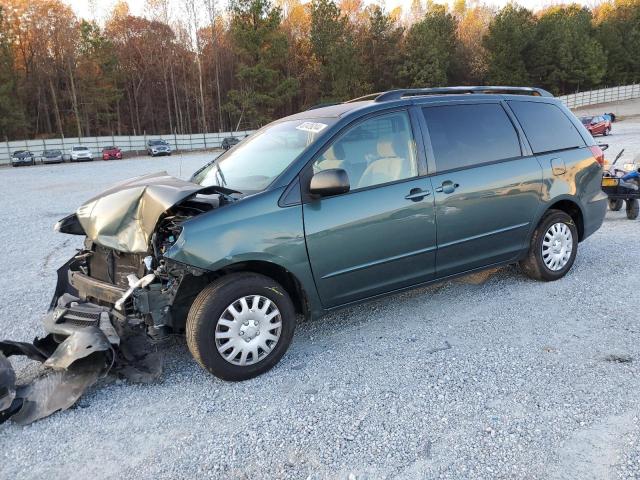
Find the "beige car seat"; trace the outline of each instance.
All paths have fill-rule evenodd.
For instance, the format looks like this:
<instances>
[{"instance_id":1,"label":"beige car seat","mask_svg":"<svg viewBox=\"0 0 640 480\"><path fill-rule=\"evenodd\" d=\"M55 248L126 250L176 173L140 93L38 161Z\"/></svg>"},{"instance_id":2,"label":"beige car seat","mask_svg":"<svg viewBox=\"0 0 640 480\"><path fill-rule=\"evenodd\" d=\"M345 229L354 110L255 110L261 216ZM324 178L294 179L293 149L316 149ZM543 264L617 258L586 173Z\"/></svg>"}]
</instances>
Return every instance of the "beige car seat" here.
<instances>
[{"instance_id":1,"label":"beige car seat","mask_svg":"<svg viewBox=\"0 0 640 480\"><path fill-rule=\"evenodd\" d=\"M363 188L368 186L390 182L410 177L412 175L411 160L409 157L409 148L403 145L403 139L397 138L392 140L386 139L380 139L377 145L377 151L380 158L372 162L365 170L358 184L358 188Z\"/></svg>"},{"instance_id":2,"label":"beige car seat","mask_svg":"<svg viewBox=\"0 0 640 480\"><path fill-rule=\"evenodd\" d=\"M314 173L324 170L340 168L344 168L344 149L340 142L338 142L333 144L330 148L325 151L321 158L314 166Z\"/></svg>"}]
</instances>

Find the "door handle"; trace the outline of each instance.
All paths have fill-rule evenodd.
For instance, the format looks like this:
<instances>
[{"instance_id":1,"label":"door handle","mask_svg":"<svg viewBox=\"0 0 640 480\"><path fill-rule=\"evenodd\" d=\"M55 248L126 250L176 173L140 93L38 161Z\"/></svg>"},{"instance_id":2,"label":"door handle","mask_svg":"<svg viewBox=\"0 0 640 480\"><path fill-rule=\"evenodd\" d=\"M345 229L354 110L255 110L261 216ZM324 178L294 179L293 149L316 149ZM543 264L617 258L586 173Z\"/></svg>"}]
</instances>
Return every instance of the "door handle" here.
<instances>
[{"instance_id":1,"label":"door handle","mask_svg":"<svg viewBox=\"0 0 640 480\"><path fill-rule=\"evenodd\" d=\"M423 199L425 197L431 194L431 192L429 191L424 191L419 188L415 188L411 189L409 194L404 197L405 199L415 201L419 201Z\"/></svg>"},{"instance_id":2,"label":"door handle","mask_svg":"<svg viewBox=\"0 0 640 480\"><path fill-rule=\"evenodd\" d=\"M441 186L436 188L436 192L448 194L452 193L460 186L458 183L454 183L450 181L444 181Z\"/></svg>"}]
</instances>

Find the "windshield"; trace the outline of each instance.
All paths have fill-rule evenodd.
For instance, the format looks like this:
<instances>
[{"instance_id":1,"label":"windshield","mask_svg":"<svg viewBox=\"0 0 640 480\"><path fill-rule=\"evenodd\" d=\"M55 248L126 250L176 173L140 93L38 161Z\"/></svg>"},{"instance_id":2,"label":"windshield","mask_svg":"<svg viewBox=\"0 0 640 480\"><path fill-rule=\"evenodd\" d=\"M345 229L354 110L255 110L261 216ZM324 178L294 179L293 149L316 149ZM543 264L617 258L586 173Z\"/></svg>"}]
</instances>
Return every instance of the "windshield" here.
<instances>
[{"instance_id":1,"label":"windshield","mask_svg":"<svg viewBox=\"0 0 640 480\"><path fill-rule=\"evenodd\" d=\"M591 123L591 121L593 117L582 117L581 119L582 123L586 125L587 124Z\"/></svg>"},{"instance_id":2,"label":"windshield","mask_svg":"<svg viewBox=\"0 0 640 480\"><path fill-rule=\"evenodd\" d=\"M19 150L21 151L15 151L14 150L13 155L17 155L24 154L27 152L23 150Z\"/></svg>"},{"instance_id":3,"label":"windshield","mask_svg":"<svg viewBox=\"0 0 640 480\"><path fill-rule=\"evenodd\" d=\"M168 144L164 141L162 140L150 140L149 143L149 145L153 146L156 145L164 145Z\"/></svg>"},{"instance_id":4,"label":"windshield","mask_svg":"<svg viewBox=\"0 0 640 480\"><path fill-rule=\"evenodd\" d=\"M59 150L48 150L43 152L45 156L46 155L60 155L61 153L61 151Z\"/></svg>"},{"instance_id":5,"label":"windshield","mask_svg":"<svg viewBox=\"0 0 640 480\"><path fill-rule=\"evenodd\" d=\"M72 151L83 151L88 150L88 147L76 146L78 147L73 147Z\"/></svg>"},{"instance_id":6,"label":"windshield","mask_svg":"<svg viewBox=\"0 0 640 480\"><path fill-rule=\"evenodd\" d=\"M310 145L325 131L327 127L335 123L335 119L312 119L282 121L268 125L251 136L196 174L194 182L204 186L218 185L227 187L245 193L249 193L263 190L279 175Z\"/></svg>"}]
</instances>

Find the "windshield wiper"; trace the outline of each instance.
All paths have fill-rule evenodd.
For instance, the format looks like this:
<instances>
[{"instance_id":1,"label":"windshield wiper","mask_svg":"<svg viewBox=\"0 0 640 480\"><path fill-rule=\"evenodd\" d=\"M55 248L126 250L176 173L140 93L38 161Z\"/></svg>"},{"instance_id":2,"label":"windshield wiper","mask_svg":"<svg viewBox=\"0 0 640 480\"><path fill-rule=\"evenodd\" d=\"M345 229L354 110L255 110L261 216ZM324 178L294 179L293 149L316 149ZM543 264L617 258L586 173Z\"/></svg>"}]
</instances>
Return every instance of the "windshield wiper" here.
<instances>
[{"instance_id":1,"label":"windshield wiper","mask_svg":"<svg viewBox=\"0 0 640 480\"><path fill-rule=\"evenodd\" d=\"M215 159L213 163L214 166L221 182L222 182L220 186L226 186L227 184L226 180L222 171L218 163L218 159Z\"/></svg>"}]
</instances>

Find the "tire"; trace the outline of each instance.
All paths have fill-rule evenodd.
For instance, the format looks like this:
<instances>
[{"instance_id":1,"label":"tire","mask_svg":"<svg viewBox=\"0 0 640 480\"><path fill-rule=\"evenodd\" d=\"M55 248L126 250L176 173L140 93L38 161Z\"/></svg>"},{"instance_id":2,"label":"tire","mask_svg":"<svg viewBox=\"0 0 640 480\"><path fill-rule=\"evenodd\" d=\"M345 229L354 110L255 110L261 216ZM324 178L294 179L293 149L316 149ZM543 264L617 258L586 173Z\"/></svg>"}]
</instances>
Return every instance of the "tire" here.
<instances>
[{"instance_id":1,"label":"tire","mask_svg":"<svg viewBox=\"0 0 640 480\"><path fill-rule=\"evenodd\" d=\"M608 134L608 129L605 128L602 135L605 136L609 135Z\"/></svg>"},{"instance_id":2,"label":"tire","mask_svg":"<svg viewBox=\"0 0 640 480\"><path fill-rule=\"evenodd\" d=\"M572 218L566 213L559 210L552 209L547 211L540 221L531 238L529 250L526 257L520 261L520 266L525 274L533 279L541 281L555 281L566 275L573 265L577 251L578 243L578 231ZM557 256L550 252L553 247L546 247L544 251L551 254L547 257L543 257L543 243L546 237L557 224L564 232L568 231L570 238L558 232L549 240L557 239L559 251L557 255L561 255L560 264L552 268L544 261L554 261ZM570 245L570 252L566 249Z\"/></svg>"},{"instance_id":3,"label":"tire","mask_svg":"<svg viewBox=\"0 0 640 480\"><path fill-rule=\"evenodd\" d=\"M608 201L609 209L612 211L618 211L622 208L624 201L620 199L609 199Z\"/></svg>"},{"instance_id":4,"label":"tire","mask_svg":"<svg viewBox=\"0 0 640 480\"><path fill-rule=\"evenodd\" d=\"M186 323L186 336L189 349L195 359L203 368L223 380L238 381L249 379L264 373L276 365L289 347L295 328L296 318L293 304L287 292L276 282L268 277L253 273L233 273L220 278L209 285L198 295L190 309ZM276 310L280 313L272 319L258 317L253 319L251 307L255 307L252 298L261 297L257 306L258 312L266 306L265 315L273 315ZM274 329L265 330L264 325L268 321L270 326L278 323L280 318L279 336L276 341L265 339L265 335L277 336L278 331ZM225 352L225 344L233 342L241 348L245 346L244 341L248 345L233 356L236 347L229 347ZM254 362L256 353L259 359L253 363L241 365L243 355L247 362ZM228 309L233 305L239 317L232 315ZM246 308L239 302L247 297L251 297L246 303ZM258 346L262 344L272 349L268 352ZM271 305L266 304L266 300L270 301ZM252 334L251 340L246 339Z\"/></svg>"},{"instance_id":5,"label":"tire","mask_svg":"<svg viewBox=\"0 0 640 480\"><path fill-rule=\"evenodd\" d=\"M638 216L640 209L639 201L636 199L630 199L626 200L626 214L627 218L631 220L635 220Z\"/></svg>"}]
</instances>

